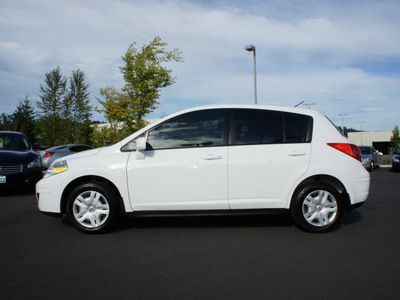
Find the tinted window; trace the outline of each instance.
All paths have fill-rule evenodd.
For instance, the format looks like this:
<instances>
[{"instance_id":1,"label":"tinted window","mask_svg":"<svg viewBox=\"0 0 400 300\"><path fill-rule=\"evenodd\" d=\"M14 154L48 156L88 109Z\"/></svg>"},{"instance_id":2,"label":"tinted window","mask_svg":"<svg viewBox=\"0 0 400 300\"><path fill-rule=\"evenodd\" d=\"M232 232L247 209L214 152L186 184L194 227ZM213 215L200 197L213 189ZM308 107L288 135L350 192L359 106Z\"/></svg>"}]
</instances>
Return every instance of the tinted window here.
<instances>
[{"instance_id":1,"label":"tinted window","mask_svg":"<svg viewBox=\"0 0 400 300\"><path fill-rule=\"evenodd\" d=\"M361 151L361 154L366 155L371 155L372 153L371 148L369 147L359 147Z\"/></svg>"},{"instance_id":2,"label":"tinted window","mask_svg":"<svg viewBox=\"0 0 400 300\"><path fill-rule=\"evenodd\" d=\"M226 116L226 110L206 110L189 113L175 118L162 124L149 132L147 141L152 149L186 148L187 147L201 147L218 146L223 144L224 131L224 127Z\"/></svg>"},{"instance_id":3,"label":"tinted window","mask_svg":"<svg viewBox=\"0 0 400 300\"><path fill-rule=\"evenodd\" d=\"M283 143L283 114L280 112L256 110L238 110L236 113L236 144L242 145L245 144L258 144Z\"/></svg>"},{"instance_id":4,"label":"tinted window","mask_svg":"<svg viewBox=\"0 0 400 300\"><path fill-rule=\"evenodd\" d=\"M0 133L0 150L24 151L26 151L30 150L30 145L28 141L25 137L25 136L21 134L5 133Z\"/></svg>"},{"instance_id":5,"label":"tinted window","mask_svg":"<svg viewBox=\"0 0 400 300\"><path fill-rule=\"evenodd\" d=\"M263 144L286 143L303 143L311 141L312 125L312 118L308 116L292 113L262 110L235 110L235 140L234 144L240 145L251 144Z\"/></svg>"},{"instance_id":6,"label":"tinted window","mask_svg":"<svg viewBox=\"0 0 400 300\"><path fill-rule=\"evenodd\" d=\"M304 115L297 114L291 113L285 113L285 142L288 143L302 143L311 141L311 133L308 137L308 129L311 125L311 117Z\"/></svg>"}]
</instances>

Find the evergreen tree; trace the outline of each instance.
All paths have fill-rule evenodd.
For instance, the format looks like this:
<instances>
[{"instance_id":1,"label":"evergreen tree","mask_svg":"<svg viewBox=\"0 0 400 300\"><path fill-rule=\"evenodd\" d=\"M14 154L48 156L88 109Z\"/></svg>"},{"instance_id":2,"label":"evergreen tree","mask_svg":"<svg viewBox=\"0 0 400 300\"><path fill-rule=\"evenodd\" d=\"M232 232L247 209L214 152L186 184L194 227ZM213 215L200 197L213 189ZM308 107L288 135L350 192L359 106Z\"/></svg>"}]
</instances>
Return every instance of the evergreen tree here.
<instances>
[{"instance_id":1,"label":"evergreen tree","mask_svg":"<svg viewBox=\"0 0 400 300\"><path fill-rule=\"evenodd\" d=\"M25 135L31 143L35 142L35 135L34 131L35 121L35 113L30 101L27 95L24 101L19 101L19 104L16 109L12 116L12 126L14 131L18 131L24 133Z\"/></svg>"},{"instance_id":2,"label":"evergreen tree","mask_svg":"<svg viewBox=\"0 0 400 300\"><path fill-rule=\"evenodd\" d=\"M67 126L71 129L69 132L69 139L71 143L88 143L90 134L90 119L92 115L89 96L89 85L85 81L85 75L83 71L77 70L73 71L69 81L69 89L67 95L64 99L64 116Z\"/></svg>"},{"instance_id":3,"label":"evergreen tree","mask_svg":"<svg viewBox=\"0 0 400 300\"><path fill-rule=\"evenodd\" d=\"M45 83L40 85L41 99L37 104L41 118L37 122L39 133L43 143L50 145L55 145L63 143L66 130L70 130L70 128L65 128L63 122L65 109L63 107L67 84L67 79L61 72L60 68L58 67L45 75Z\"/></svg>"},{"instance_id":4,"label":"evergreen tree","mask_svg":"<svg viewBox=\"0 0 400 300\"><path fill-rule=\"evenodd\" d=\"M12 116L8 115L4 113L1 114L0 123L0 130L5 131L11 131L13 130L12 125Z\"/></svg>"}]
</instances>

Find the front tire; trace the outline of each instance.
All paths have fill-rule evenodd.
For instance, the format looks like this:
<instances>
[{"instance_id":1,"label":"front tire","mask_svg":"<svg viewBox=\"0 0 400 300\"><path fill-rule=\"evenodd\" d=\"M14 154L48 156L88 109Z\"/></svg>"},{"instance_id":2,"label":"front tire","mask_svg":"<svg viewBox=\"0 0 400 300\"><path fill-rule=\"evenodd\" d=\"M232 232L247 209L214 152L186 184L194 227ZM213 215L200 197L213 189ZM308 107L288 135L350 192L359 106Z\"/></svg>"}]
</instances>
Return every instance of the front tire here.
<instances>
[{"instance_id":1,"label":"front tire","mask_svg":"<svg viewBox=\"0 0 400 300\"><path fill-rule=\"evenodd\" d=\"M343 207L341 194L333 186L323 183L313 183L303 187L295 194L291 208L292 216L297 227L308 232L325 232L334 229L339 223L341 218Z\"/></svg>"},{"instance_id":2,"label":"front tire","mask_svg":"<svg viewBox=\"0 0 400 300\"><path fill-rule=\"evenodd\" d=\"M72 191L68 199L67 210L68 215L74 227L81 231L88 233L99 233L110 229L119 213L118 204L115 194L108 187L95 183L86 183L78 186Z\"/></svg>"}]
</instances>

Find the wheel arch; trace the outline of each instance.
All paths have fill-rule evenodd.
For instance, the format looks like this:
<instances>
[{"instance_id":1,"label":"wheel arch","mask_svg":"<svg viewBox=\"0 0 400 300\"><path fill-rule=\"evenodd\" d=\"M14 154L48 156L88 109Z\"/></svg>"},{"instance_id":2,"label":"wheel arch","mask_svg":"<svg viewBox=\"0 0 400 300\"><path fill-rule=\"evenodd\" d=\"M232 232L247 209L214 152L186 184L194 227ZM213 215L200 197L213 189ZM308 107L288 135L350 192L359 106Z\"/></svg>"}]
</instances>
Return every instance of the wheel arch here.
<instances>
[{"instance_id":1,"label":"wheel arch","mask_svg":"<svg viewBox=\"0 0 400 300\"><path fill-rule=\"evenodd\" d=\"M114 184L109 180L103 177L97 176L85 176L77 178L69 183L65 188L62 194L61 201L61 214L65 214L67 211L67 204L69 193L75 188L81 184L86 183L91 183L104 184L112 191L113 191L116 196L118 200L119 208L122 213L125 213L125 208L123 200L121 195L118 189L115 184Z\"/></svg>"},{"instance_id":2,"label":"wheel arch","mask_svg":"<svg viewBox=\"0 0 400 300\"><path fill-rule=\"evenodd\" d=\"M341 194L343 202L344 208L346 209L350 208L350 198L348 193L343 183L338 179L337 178L330 175L320 174L316 175L314 175L305 179L297 186L292 195L290 204L290 208L291 208L298 193L306 186L313 183L324 183L329 185L333 187Z\"/></svg>"}]
</instances>

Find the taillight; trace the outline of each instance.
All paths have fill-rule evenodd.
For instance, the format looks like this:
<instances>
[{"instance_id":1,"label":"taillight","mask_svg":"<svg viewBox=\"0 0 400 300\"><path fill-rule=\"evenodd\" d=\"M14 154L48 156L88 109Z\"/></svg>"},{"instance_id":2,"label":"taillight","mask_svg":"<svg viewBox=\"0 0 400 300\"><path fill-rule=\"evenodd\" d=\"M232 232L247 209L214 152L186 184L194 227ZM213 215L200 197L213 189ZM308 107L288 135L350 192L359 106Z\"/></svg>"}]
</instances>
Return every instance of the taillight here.
<instances>
[{"instance_id":1,"label":"taillight","mask_svg":"<svg viewBox=\"0 0 400 300\"><path fill-rule=\"evenodd\" d=\"M43 158L47 158L52 156L55 152L46 152L43 156Z\"/></svg>"},{"instance_id":2,"label":"taillight","mask_svg":"<svg viewBox=\"0 0 400 300\"><path fill-rule=\"evenodd\" d=\"M340 151L358 160L359 161L361 161L361 152L358 146L354 145L355 144L343 143L327 143L327 144L335 149Z\"/></svg>"}]
</instances>

